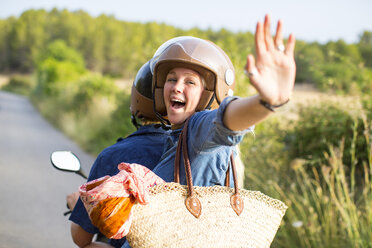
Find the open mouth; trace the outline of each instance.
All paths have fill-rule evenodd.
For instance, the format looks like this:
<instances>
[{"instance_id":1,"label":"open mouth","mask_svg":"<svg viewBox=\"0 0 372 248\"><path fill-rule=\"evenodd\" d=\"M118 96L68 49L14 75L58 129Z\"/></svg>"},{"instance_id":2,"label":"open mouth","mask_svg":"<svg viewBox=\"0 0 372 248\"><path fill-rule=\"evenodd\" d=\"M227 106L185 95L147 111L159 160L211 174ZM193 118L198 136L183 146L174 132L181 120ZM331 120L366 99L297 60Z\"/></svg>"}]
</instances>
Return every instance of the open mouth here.
<instances>
[{"instance_id":1,"label":"open mouth","mask_svg":"<svg viewBox=\"0 0 372 248\"><path fill-rule=\"evenodd\" d=\"M171 104L172 108L179 109L184 107L185 106L185 102L177 99L173 100L171 100Z\"/></svg>"}]
</instances>

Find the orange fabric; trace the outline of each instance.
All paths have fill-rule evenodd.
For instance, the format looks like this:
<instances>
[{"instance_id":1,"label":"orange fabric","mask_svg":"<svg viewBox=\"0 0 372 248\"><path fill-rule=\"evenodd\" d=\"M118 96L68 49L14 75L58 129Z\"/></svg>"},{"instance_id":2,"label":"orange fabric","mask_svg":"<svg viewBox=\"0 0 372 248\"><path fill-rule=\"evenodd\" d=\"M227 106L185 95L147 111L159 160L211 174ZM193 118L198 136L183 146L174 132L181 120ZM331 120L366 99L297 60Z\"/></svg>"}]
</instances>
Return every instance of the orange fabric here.
<instances>
[{"instance_id":1,"label":"orange fabric","mask_svg":"<svg viewBox=\"0 0 372 248\"><path fill-rule=\"evenodd\" d=\"M100 201L90 214L91 219L93 224L98 227L101 233L108 237L111 237L115 235L129 218L131 209L135 202L135 197L118 197L116 198L111 198Z\"/></svg>"}]
</instances>

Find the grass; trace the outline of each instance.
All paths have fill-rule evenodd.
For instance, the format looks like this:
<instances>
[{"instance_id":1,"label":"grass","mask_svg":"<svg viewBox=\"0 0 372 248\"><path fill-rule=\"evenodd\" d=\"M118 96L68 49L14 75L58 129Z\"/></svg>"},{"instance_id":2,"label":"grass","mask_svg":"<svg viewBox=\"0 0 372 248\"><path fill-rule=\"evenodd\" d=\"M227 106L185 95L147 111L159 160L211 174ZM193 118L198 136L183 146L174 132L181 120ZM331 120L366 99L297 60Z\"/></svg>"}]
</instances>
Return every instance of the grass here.
<instances>
[{"instance_id":1,"label":"grass","mask_svg":"<svg viewBox=\"0 0 372 248\"><path fill-rule=\"evenodd\" d=\"M369 159L363 163L363 168L356 168L357 163L355 155L349 164L343 164L344 144L344 139L341 140L339 146L329 146L329 153L325 153L327 163L323 164L320 168L311 167L309 161L298 159L291 160L288 167L277 161L270 162L272 168L269 172L263 162L259 168L249 168L246 172L246 184L251 188L258 189L271 196L285 202L289 207L283 220L282 225L271 247L345 247L372 247L372 214L371 210L372 204L372 172L371 163L372 157L371 130L364 115L365 140L366 138ZM350 152L355 154L355 147L358 123L354 124L354 136L352 148ZM355 173L362 169L363 173ZM250 162L244 161L248 166ZM281 164L285 168L280 168Z\"/></svg>"}]
</instances>

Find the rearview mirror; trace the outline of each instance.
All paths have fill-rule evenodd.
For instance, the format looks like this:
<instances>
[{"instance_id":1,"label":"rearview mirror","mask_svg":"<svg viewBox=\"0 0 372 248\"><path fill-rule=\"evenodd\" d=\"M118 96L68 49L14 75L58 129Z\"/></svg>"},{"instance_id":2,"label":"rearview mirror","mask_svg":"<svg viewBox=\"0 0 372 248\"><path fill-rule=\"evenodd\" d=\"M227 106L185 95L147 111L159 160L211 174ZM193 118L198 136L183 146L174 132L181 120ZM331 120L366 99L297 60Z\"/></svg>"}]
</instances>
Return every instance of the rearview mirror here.
<instances>
[{"instance_id":1,"label":"rearview mirror","mask_svg":"<svg viewBox=\"0 0 372 248\"><path fill-rule=\"evenodd\" d=\"M69 151L56 151L52 153L50 158L51 160L52 165L56 168L60 170L74 172L79 172L81 167L80 161L76 155Z\"/></svg>"}]
</instances>

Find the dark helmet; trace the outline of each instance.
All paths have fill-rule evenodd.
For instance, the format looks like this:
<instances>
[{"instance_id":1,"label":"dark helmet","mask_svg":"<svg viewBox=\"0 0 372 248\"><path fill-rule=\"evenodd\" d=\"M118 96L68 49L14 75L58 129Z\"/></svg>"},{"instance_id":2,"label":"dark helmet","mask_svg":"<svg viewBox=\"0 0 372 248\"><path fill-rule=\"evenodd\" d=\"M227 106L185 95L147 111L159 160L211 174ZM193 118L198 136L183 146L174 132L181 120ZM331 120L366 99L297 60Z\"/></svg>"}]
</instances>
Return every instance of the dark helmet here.
<instances>
[{"instance_id":1,"label":"dark helmet","mask_svg":"<svg viewBox=\"0 0 372 248\"><path fill-rule=\"evenodd\" d=\"M191 69L198 72L205 80L205 87L198 105L195 111L200 111L206 109L216 109L225 97L233 95L233 90L235 86L235 72L231 61L224 51L213 42L189 36L175 37L161 45L155 54L151 62L151 70L153 73L153 87L155 110L162 116L166 115L163 93L163 89L167 74L172 68L179 67L183 67Z\"/></svg>"},{"instance_id":2,"label":"dark helmet","mask_svg":"<svg viewBox=\"0 0 372 248\"><path fill-rule=\"evenodd\" d=\"M153 106L152 83L152 77L153 79L152 73L150 69L150 61L147 61L140 69L137 74L133 83L131 91L131 102L130 109L133 117L142 118L152 121L158 121L154 112Z\"/></svg>"}]
</instances>

